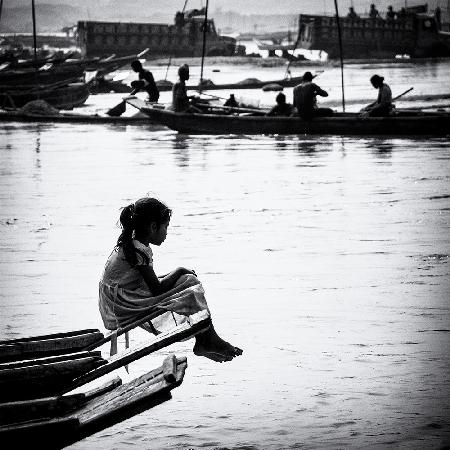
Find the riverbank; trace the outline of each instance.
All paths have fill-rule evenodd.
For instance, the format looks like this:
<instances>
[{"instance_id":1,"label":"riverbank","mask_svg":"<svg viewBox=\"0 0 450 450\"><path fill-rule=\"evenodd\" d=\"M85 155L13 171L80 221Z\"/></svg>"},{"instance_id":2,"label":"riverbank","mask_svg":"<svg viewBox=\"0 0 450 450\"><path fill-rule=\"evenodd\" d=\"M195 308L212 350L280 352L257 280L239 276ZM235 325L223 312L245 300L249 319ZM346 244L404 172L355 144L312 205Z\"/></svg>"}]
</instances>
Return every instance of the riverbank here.
<instances>
[{"instance_id":1,"label":"riverbank","mask_svg":"<svg viewBox=\"0 0 450 450\"><path fill-rule=\"evenodd\" d=\"M236 56L215 56L213 57L206 57L204 64L208 66L227 65L237 66L242 65L252 65L256 67L282 67L288 65L289 63L286 59L279 57ZM375 59L364 58L360 59L344 59L344 65L365 65L376 66L390 64L396 64L415 65L439 63L445 63L450 61L450 58L393 58ZM146 64L157 66L164 66L168 65L170 60L171 65L177 65L187 64L191 66L201 66L201 57L179 57L175 58L163 57L165 58L148 59ZM340 66L340 60L327 60L299 59L301 60L291 62L290 65L295 67L310 66L323 66L336 67Z\"/></svg>"}]
</instances>

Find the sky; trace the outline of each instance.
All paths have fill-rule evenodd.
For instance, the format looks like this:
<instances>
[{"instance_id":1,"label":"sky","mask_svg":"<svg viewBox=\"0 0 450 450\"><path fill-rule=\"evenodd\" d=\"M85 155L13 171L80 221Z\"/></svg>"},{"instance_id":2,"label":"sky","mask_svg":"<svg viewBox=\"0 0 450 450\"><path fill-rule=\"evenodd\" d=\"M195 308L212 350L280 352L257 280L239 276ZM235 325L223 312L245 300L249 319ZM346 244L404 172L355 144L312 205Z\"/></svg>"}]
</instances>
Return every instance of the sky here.
<instances>
[{"instance_id":1,"label":"sky","mask_svg":"<svg viewBox=\"0 0 450 450\"><path fill-rule=\"evenodd\" d=\"M211 11L218 9L225 11L231 10L245 14L271 14L314 13L328 11L332 11L334 7L334 0L216 0L209 0L209 7ZM172 11L181 10L186 0L96 0L95 3L91 0L35 0L35 4L51 4L55 5L62 4L85 8L91 7L95 4L96 7L111 8L128 5L130 9L136 11L145 10L147 16L152 10L157 11L163 10ZM448 0L338 0L340 10L345 11L352 5L361 12L368 10L370 3L374 2L380 10L385 10L390 3L397 9L406 5L429 4L430 9L434 9L438 3L444 10L448 8ZM25 6L30 4L30 0L3 0L4 7ZM187 9L196 8L206 5L206 0L188 0Z\"/></svg>"}]
</instances>

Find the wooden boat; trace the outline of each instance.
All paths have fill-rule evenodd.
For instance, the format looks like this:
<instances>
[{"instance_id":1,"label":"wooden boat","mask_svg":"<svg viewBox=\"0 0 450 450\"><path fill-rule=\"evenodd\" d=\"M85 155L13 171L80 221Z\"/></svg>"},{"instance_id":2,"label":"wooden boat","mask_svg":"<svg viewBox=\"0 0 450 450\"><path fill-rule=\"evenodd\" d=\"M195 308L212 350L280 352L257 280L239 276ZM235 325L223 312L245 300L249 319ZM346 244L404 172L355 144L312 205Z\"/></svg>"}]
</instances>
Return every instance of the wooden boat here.
<instances>
[{"instance_id":1,"label":"wooden boat","mask_svg":"<svg viewBox=\"0 0 450 450\"><path fill-rule=\"evenodd\" d=\"M87 83L77 82L52 87L44 86L40 86L29 89L18 89L13 87L0 90L0 107L4 108L6 107L19 108L31 101L36 100L44 100L52 106L59 109L71 109L75 107L83 105L86 101L90 94Z\"/></svg>"},{"instance_id":2,"label":"wooden boat","mask_svg":"<svg viewBox=\"0 0 450 450\"><path fill-rule=\"evenodd\" d=\"M208 311L201 311L190 316L189 320L138 345L106 359L102 358L100 352L94 350L109 342L117 346L117 337L142 324L146 323L165 312L158 310L149 315L145 315L128 325L112 332L105 336L97 330L88 330L4 341L0 341L0 353L3 359L0 365L0 401L22 400L47 396L61 395L86 384L132 362L180 340L187 339L210 326L210 317Z\"/></svg>"},{"instance_id":3,"label":"wooden boat","mask_svg":"<svg viewBox=\"0 0 450 450\"><path fill-rule=\"evenodd\" d=\"M161 105L154 106L134 97L130 97L124 100L147 115L152 122L161 124L181 133L192 134L298 134L341 135L402 135L406 136L425 135L431 135L444 136L450 134L450 113L414 112L400 112L395 115L387 117L379 117L361 118L358 113L336 113L331 117L316 118L310 121L303 120L299 117L269 117L264 115L264 111L246 110L244 114L236 114L239 108L219 108L219 112L213 110L205 113L180 113L165 109L161 109Z\"/></svg>"},{"instance_id":4,"label":"wooden boat","mask_svg":"<svg viewBox=\"0 0 450 450\"><path fill-rule=\"evenodd\" d=\"M81 79L84 74L84 67L77 65L69 65L66 63L55 65L48 63L38 69L30 67L31 68L23 68L8 70L2 70L0 73L0 92L3 92L4 87L28 86L43 85L47 85L63 81L77 79Z\"/></svg>"},{"instance_id":5,"label":"wooden boat","mask_svg":"<svg viewBox=\"0 0 450 450\"><path fill-rule=\"evenodd\" d=\"M161 366L124 385L117 379L98 389L84 393L19 401L12 401L0 404L0 439L4 448L24 448L28 446L50 449L58 449L72 444L84 438L166 401L171 398L171 390L182 383L187 365L186 358L177 358L173 355L166 358Z\"/></svg>"},{"instance_id":6,"label":"wooden boat","mask_svg":"<svg viewBox=\"0 0 450 450\"><path fill-rule=\"evenodd\" d=\"M102 340L105 336L97 329L85 329L75 331L45 335L14 339L0 341L0 363L44 357L55 356L72 353L80 351L93 344Z\"/></svg>"},{"instance_id":7,"label":"wooden boat","mask_svg":"<svg viewBox=\"0 0 450 450\"><path fill-rule=\"evenodd\" d=\"M266 43L261 41L257 39L254 39L254 41L257 46L259 50L271 51L280 50L295 50L297 47L295 42L285 43L273 43L275 42L270 43Z\"/></svg>"},{"instance_id":8,"label":"wooden boat","mask_svg":"<svg viewBox=\"0 0 450 450\"><path fill-rule=\"evenodd\" d=\"M128 349L107 359L102 358L101 353L93 350L109 342L117 347L117 337L162 315L165 310L157 310L135 320L131 323L105 335L94 329L83 330L0 341L0 354L2 358L0 365L0 439L3 446L20 448L31 445L52 449L62 448L114 424L170 399L170 391L181 384L187 364L186 358L177 358L173 355L165 359L162 366L121 387L121 381L116 379L101 387L85 393L70 393L80 387L136 360L178 341L189 338L209 327L212 321L207 310L191 315L187 321L133 348Z\"/></svg>"},{"instance_id":9,"label":"wooden boat","mask_svg":"<svg viewBox=\"0 0 450 450\"><path fill-rule=\"evenodd\" d=\"M10 65L0 72L0 93L7 87L47 85L69 80L82 79L86 70L94 71L103 76L109 73L117 70L134 60L142 57L149 51L146 49L140 53L116 58L112 55L106 58L88 58L74 59L66 58L42 60L36 61L32 60Z\"/></svg>"}]
</instances>

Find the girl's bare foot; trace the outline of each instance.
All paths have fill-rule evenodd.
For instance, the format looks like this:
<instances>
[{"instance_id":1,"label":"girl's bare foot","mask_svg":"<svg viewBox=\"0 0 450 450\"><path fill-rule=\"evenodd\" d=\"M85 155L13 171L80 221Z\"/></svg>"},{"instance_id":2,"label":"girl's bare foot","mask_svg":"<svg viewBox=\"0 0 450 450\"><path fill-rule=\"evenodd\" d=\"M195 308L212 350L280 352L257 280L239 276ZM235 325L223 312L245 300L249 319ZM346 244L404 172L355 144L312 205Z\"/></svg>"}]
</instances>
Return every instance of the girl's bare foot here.
<instances>
[{"instance_id":1,"label":"girl's bare foot","mask_svg":"<svg viewBox=\"0 0 450 450\"><path fill-rule=\"evenodd\" d=\"M196 336L196 342L193 350L195 355L204 356L218 362L230 361L235 357L240 355L244 352L240 348L236 347L219 337L212 326L208 330Z\"/></svg>"}]
</instances>

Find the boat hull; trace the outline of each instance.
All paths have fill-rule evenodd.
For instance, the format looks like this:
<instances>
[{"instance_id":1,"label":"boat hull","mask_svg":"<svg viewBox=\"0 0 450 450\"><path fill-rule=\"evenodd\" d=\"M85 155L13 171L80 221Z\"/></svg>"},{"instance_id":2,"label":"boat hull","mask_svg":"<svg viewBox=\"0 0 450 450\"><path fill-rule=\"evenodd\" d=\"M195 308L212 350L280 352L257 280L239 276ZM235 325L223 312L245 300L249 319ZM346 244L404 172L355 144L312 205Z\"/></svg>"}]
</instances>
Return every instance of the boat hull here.
<instances>
[{"instance_id":1,"label":"boat hull","mask_svg":"<svg viewBox=\"0 0 450 450\"><path fill-rule=\"evenodd\" d=\"M8 90L0 94L0 107L10 107L19 108L31 101L38 100L43 100L58 109L71 109L75 107L83 105L86 101L90 94L87 84L83 83L72 83L63 87L52 89L43 88L30 91Z\"/></svg>"},{"instance_id":2,"label":"boat hull","mask_svg":"<svg viewBox=\"0 0 450 450\"><path fill-rule=\"evenodd\" d=\"M362 118L357 114L336 114L332 117L316 118L310 121L303 120L299 117L278 117L213 114L179 113L164 109L155 108L136 98L129 98L126 102L142 111L155 123L161 124L181 133L192 134L260 134L305 135L401 135L407 136L422 135L450 135L450 114L432 114L397 116L377 118Z\"/></svg>"}]
</instances>

